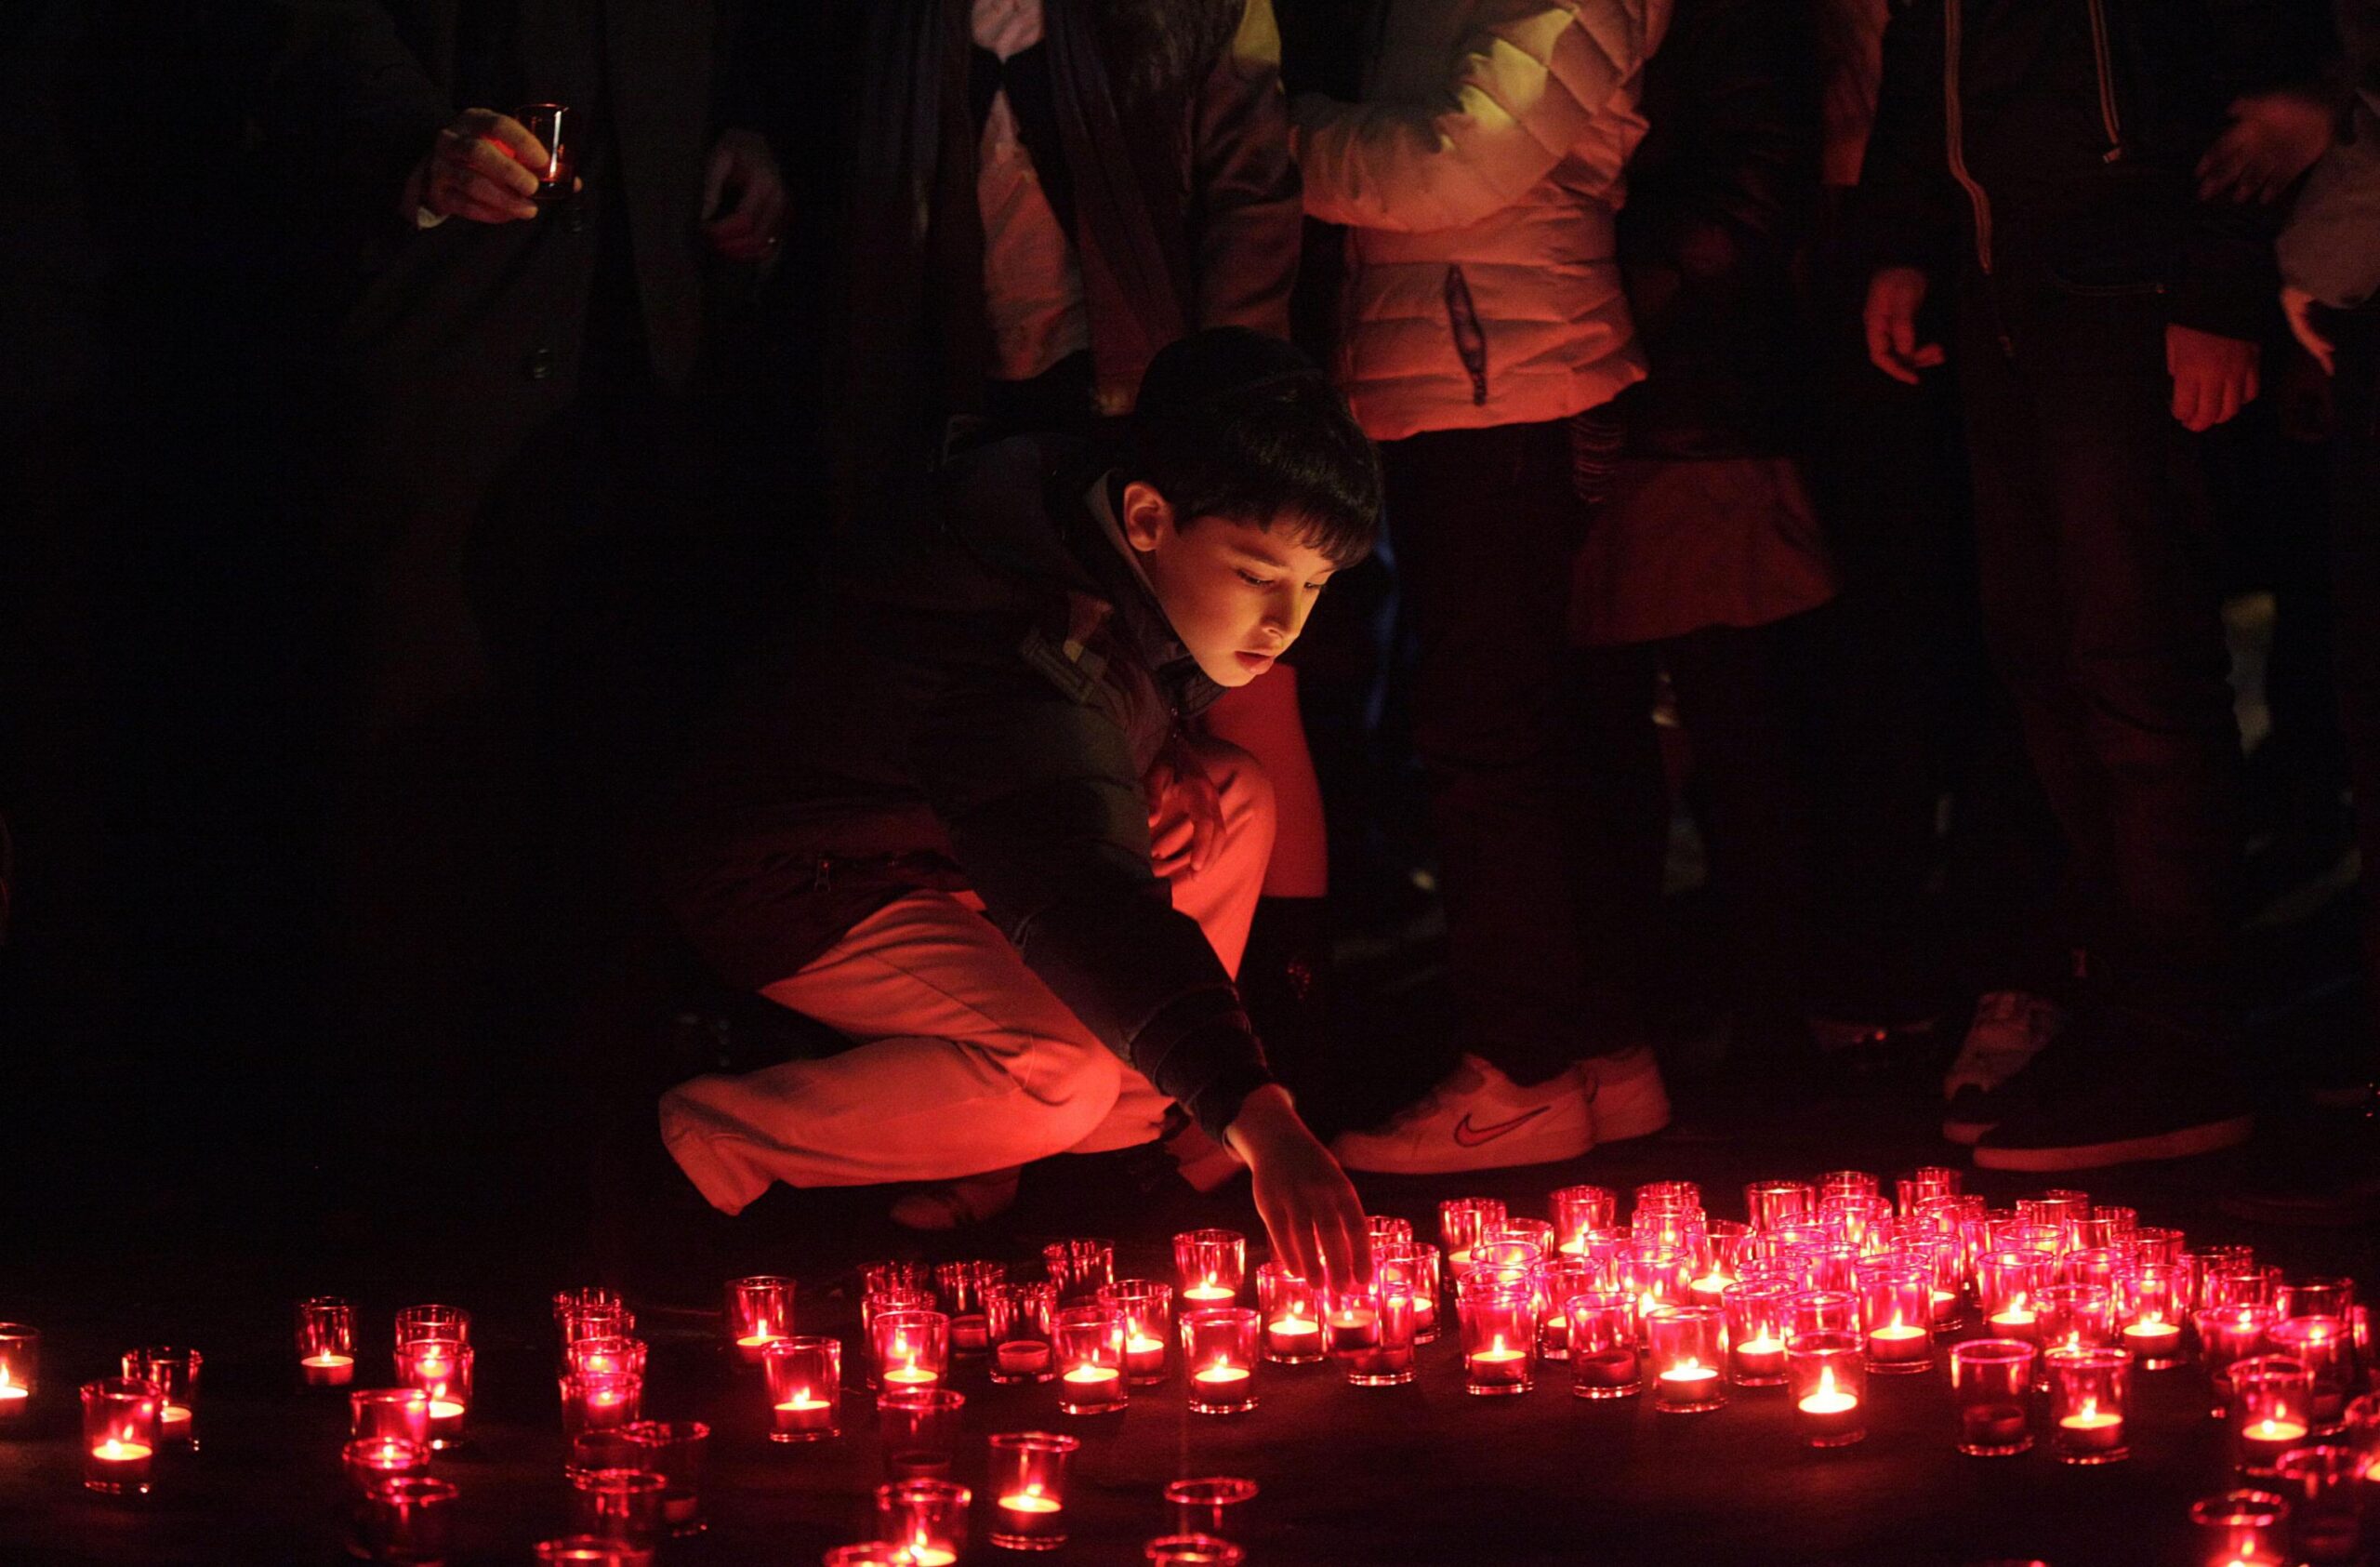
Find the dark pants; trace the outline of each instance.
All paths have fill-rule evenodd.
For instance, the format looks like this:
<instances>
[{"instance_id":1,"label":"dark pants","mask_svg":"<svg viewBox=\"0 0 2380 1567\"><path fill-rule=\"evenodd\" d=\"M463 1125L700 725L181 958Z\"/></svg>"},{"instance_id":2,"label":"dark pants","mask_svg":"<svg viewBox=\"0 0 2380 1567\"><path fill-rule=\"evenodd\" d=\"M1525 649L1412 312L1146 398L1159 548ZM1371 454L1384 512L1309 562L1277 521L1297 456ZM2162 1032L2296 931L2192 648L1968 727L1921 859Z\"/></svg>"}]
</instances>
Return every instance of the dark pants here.
<instances>
[{"instance_id":1,"label":"dark pants","mask_svg":"<svg viewBox=\"0 0 2380 1567\"><path fill-rule=\"evenodd\" d=\"M1574 886L1583 925L1591 1040L1613 1050L1645 1040L1652 1026L1646 984L1662 963L1659 938L1672 812L1662 746L1652 716L1659 677L1666 671L1692 758L1690 786L1731 943L1733 989L1726 1000L1765 1022L1799 1016L1804 1004L1811 902L1812 828L1805 677L1813 616L1755 628L1709 627L1659 642L1583 649L1575 654L1582 792L1574 815Z\"/></svg>"},{"instance_id":2,"label":"dark pants","mask_svg":"<svg viewBox=\"0 0 2380 1567\"><path fill-rule=\"evenodd\" d=\"M1568 425L1555 422L1424 433L1382 445L1387 507L1419 657L1412 699L1413 746L1428 774L1448 932L1450 978L1460 1014L1458 1042L1525 1083L1547 1080L1586 1054L1580 929L1562 844L1579 800L1563 686L1573 556L1582 530L1582 509L1573 487Z\"/></svg>"},{"instance_id":3,"label":"dark pants","mask_svg":"<svg viewBox=\"0 0 2380 1567\"><path fill-rule=\"evenodd\" d=\"M2035 269L2005 265L1991 282L1971 277L1963 303L1958 352L1973 468L1982 606L1991 652L2016 708L2030 758L2068 838L2075 936L2098 994L2191 1033L2218 1037L2230 1029L2229 936L2234 916L2239 753L2220 607L2217 550L2196 440L2171 417L2162 303L2154 293L2072 292Z\"/></svg>"},{"instance_id":4,"label":"dark pants","mask_svg":"<svg viewBox=\"0 0 2380 1567\"><path fill-rule=\"evenodd\" d=\"M2370 890L2380 872L2380 317L2367 312L2328 323L2340 347L2334 388L2336 429L2333 488L2334 570L2338 686L2357 812L2358 839L2363 869L2362 974L2373 1019L2372 1040L2380 1042L2380 900ZM2380 1042L2367 1059L2380 1064Z\"/></svg>"}]
</instances>

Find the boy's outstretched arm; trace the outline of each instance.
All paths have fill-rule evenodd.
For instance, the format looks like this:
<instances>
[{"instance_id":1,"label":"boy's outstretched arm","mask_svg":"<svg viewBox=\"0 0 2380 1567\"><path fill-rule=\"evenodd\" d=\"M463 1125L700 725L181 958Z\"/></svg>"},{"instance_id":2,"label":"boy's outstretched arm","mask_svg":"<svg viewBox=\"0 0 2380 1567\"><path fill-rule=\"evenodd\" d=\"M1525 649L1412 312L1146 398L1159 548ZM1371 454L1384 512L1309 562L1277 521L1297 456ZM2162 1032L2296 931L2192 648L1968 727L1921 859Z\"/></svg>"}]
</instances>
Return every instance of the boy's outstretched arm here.
<instances>
[{"instance_id":1,"label":"boy's outstretched arm","mask_svg":"<svg viewBox=\"0 0 2380 1567\"><path fill-rule=\"evenodd\" d=\"M1254 1201L1269 1235L1276 1258L1296 1274L1314 1282L1358 1281L1369 1278L1366 1221L1358 1197L1338 1162L1298 1116L1284 1088L1270 1083L1250 1094L1225 1134L1228 1145L1250 1168Z\"/></svg>"}]
</instances>

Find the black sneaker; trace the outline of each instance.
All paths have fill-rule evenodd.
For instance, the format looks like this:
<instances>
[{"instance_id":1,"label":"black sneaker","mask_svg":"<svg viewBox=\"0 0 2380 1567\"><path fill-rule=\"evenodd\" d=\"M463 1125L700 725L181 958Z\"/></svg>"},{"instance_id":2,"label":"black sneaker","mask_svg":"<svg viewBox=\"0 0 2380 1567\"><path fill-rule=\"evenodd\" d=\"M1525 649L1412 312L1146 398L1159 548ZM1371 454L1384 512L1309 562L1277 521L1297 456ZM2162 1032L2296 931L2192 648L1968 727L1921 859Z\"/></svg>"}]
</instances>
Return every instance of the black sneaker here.
<instances>
[{"instance_id":1,"label":"black sneaker","mask_svg":"<svg viewBox=\"0 0 2380 1567\"><path fill-rule=\"evenodd\" d=\"M2045 1096L2035 1107L2014 1113L1977 1139L1973 1157L1977 1168L2030 1173L2060 1173L2200 1155L2240 1145L2252 1135L2255 1120L2247 1096L2223 1075L2202 1070L2166 1070L2150 1066L2125 1076L2106 1075L2079 1092Z\"/></svg>"},{"instance_id":2,"label":"black sneaker","mask_svg":"<svg viewBox=\"0 0 2380 1567\"><path fill-rule=\"evenodd\" d=\"M1970 1146L1998 1124L2039 1102L2040 1075L2031 1070L2034 1061L2068 1027L2067 1014L2048 998L2022 990L1988 991L1979 999L1956 1059L1944 1079L1945 1110L1942 1131L1947 1140Z\"/></svg>"}]
</instances>

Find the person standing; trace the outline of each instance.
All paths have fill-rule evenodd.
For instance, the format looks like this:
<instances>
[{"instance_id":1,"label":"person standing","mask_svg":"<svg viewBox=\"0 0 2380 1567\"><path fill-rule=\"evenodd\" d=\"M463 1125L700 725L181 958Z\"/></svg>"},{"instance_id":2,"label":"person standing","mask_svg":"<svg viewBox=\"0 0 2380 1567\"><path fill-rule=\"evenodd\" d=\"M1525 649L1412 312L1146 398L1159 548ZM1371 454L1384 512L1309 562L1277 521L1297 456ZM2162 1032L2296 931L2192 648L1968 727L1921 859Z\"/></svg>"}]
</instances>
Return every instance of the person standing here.
<instances>
[{"instance_id":1,"label":"person standing","mask_svg":"<svg viewBox=\"0 0 2380 1567\"><path fill-rule=\"evenodd\" d=\"M1668 24L1668 0L1579 0L1489 7L1472 0L1388 0L1364 69L1360 102L1302 95L1291 106L1308 215L1348 228L1338 373L1361 424L1382 446L1390 526L1420 653L1413 699L1414 743L1430 778L1461 1059L1435 1090L1378 1129L1345 1132L1332 1146L1348 1168L1416 1174L1555 1162L1666 1124L1668 1102L1649 1049L1592 1056L1578 912L1562 846L1575 805L1559 710L1574 556L1585 520L1575 459L1606 468L1617 438L1607 421L1580 421L1646 374L1621 285L1613 228L1626 162L1646 128L1637 107L1643 69Z\"/></svg>"},{"instance_id":2,"label":"person standing","mask_svg":"<svg viewBox=\"0 0 2380 1567\"><path fill-rule=\"evenodd\" d=\"M2270 224L2254 212L2200 195L2194 174L2237 96L2295 76L2290 5L2121 0L1923 0L1894 16L1860 194L1876 259L1863 317L1870 357L1885 373L1911 385L1955 355L1970 452L1987 640L2018 712L2027 749L2069 843L2068 894L2076 978L2062 1035L1978 1072L1954 1068L1946 1133L1974 1142L1978 1166L2048 1173L2201 1153L2242 1142L2253 1130L2252 1105L2236 1060L2241 1025L2230 976L2241 747L2231 710L2215 548L2198 439L2257 395L2259 348L2272 297ZM1924 341L1917 313L1937 284L1957 297L1951 347Z\"/></svg>"}]
</instances>

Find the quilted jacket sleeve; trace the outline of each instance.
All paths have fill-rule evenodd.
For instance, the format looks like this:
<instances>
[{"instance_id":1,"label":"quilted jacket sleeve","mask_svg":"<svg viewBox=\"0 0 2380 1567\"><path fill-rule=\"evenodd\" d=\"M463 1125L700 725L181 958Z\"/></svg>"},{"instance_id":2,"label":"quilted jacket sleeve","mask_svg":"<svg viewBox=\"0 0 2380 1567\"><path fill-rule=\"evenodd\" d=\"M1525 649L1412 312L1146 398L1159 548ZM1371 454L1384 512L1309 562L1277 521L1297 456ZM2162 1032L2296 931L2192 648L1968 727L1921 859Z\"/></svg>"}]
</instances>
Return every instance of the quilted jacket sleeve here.
<instances>
[{"instance_id":1,"label":"quilted jacket sleeve","mask_svg":"<svg viewBox=\"0 0 2380 1567\"><path fill-rule=\"evenodd\" d=\"M1353 227L1419 232L1468 226L1519 200L1578 146L1592 121L1640 71L1655 39L1651 18L1656 0L1571 0L1562 4L1515 4L1489 9L1490 20L1463 42L1447 64L1443 88L1424 99L1346 104L1315 96L1301 97L1293 110L1308 215Z\"/></svg>"}]
</instances>

